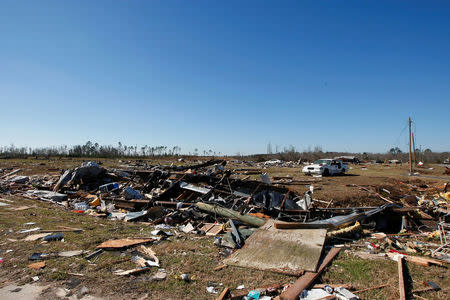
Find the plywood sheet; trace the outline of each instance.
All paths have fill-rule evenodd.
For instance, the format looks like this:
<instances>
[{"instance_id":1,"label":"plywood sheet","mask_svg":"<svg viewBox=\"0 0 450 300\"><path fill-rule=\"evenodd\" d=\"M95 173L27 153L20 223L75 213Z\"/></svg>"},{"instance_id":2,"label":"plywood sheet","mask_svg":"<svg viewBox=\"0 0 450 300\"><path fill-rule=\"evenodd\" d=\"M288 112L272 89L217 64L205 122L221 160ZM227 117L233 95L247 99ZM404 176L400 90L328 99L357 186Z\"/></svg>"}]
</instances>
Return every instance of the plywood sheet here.
<instances>
[{"instance_id":1,"label":"plywood sheet","mask_svg":"<svg viewBox=\"0 0 450 300\"><path fill-rule=\"evenodd\" d=\"M154 239L149 238L145 238L139 239L141 238L138 238L134 239L122 239L105 241L96 247L100 249L117 248L122 248L140 244L148 243L149 242L154 241Z\"/></svg>"},{"instance_id":2,"label":"plywood sheet","mask_svg":"<svg viewBox=\"0 0 450 300\"><path fill-rule=\"evenodd\" d=\"M325 240L327 229L275 229L273 220L268 220L267 223L258 229L246 240L243 248L238 250L223 261L225 264L262 270L267 270L295 275L301 274L305 271L316 271L317 266Z\"/></svg>"}]
</instances>

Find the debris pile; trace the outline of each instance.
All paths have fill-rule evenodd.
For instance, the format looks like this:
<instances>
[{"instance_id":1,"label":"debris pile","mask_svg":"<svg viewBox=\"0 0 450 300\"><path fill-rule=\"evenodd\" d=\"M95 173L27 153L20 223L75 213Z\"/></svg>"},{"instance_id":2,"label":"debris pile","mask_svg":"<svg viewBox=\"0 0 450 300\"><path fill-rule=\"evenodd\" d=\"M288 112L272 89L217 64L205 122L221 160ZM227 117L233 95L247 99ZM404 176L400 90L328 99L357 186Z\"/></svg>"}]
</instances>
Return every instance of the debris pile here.
<instances>
[{"instance_id":1,"label":"debris pile","mask_svg":"<svg viewBox=\"0 0 450 300\"><path fill-rule=\"evenodd\" d=\"M159 268L152 280L164 280L167 275L155 253L143 244L161 242L173 233L165 230L171 229L188 234L212 236L212 241L216 246L230 249L223 262L223 267L230 265L282 273L299 277L294 283L234 292L224 288L218 299L270 299L278 295L282 299L358 299L358 294L365 291L355 291L345 284L316 287L314 282L341 250L365 259L392 259L401 264L411 263L426 266L445 267L450 262L449 213L450 192L447 184L440 186L416 185L409 183L397 183L412 193L404 194L386 188L351 185L347 187L363 189L386 203L380 206L344 207L330 207L331 202L315 199L313 186L320 179L312 178L302 182L291 177L270 177L264 173L259 181L238 177L250 170L243 168L234 170L228 169L226 160L212 160L195 164L169 165L150 166L143 163L118 169L106 169L91 160L74 169L64 171L61 176L19 176L20 170L14 170L1 176L0 183L1 192L54 203L79 214L128 222L142 222L156 226L151 237L104 241L88 254L82 250L57 253L32 253L29 260L42 261L49 258L83 255L89 260L107 250L132 248L131 257L138 267L128 270L114 270L114 274L121 276L135 275L153 268ZM20 233L32 233L25 240L41 239L48 242L63 240L63 230L45 233L36 227ZM306 185L302 195L286 186L293 183ZM281 161L269 161L259 165L263 168L276 165L291 166ZM46 262L29 264L29 268L43 268ZM214 286L207 286L208 293L219 293ZM183 280L189 281L189 274L183 274ZM403 267L399 267L399 275L403 276Z\"/></svg>"}]
</instances>

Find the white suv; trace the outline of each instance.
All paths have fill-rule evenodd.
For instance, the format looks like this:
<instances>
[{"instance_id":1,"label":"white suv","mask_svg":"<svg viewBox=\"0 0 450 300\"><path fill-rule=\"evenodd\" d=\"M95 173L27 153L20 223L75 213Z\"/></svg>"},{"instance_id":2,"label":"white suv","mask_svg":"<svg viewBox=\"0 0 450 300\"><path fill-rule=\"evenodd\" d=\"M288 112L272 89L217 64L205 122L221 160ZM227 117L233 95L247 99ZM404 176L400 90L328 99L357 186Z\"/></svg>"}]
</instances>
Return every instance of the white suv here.
<instances>
[{"instance_id":1,"label":"white suv","mask_svg":"<svg viewBox=\"0 0 450 300\"><path fill-rule=\"evenodd\" d=\"M315 174L318 175L328 176L330 175L345 174L346 171L348 171L348 166L341 161L340 160L332 159L320 159L316 161L313 164L305 166L301 171L307 175Z\"/></svg>"}]
</instances>

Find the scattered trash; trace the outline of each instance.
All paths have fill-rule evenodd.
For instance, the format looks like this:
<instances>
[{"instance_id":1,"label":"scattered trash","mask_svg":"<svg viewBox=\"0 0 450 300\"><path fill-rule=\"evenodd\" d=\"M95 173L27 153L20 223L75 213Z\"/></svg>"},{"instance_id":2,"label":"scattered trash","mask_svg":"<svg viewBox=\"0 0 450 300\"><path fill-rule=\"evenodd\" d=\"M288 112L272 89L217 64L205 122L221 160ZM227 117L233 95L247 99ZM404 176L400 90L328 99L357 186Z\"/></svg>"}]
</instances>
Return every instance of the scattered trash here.
<instances>
[{"instance_id":1,"label":"scattered trash","mask_svg":"<svg viewBox=\"0 0 450 300\"><path fill-rule=\"evenodd\" d=\"M276 160L242 163L244 168L229 169L224 160L213 160L192 164L180 160L181 165L148 165L146 160L131 165L122 161L120 169L103 168L94 162L87 162L76 168L64 172L60 177L18 176L19 169L0 177L0 181L6 185L9 193L29 199L47 201L71 211L108 220L134 222L139 231L131 237L117 239L113 236L90 251L78 250L52 252L57 243L45 243L65 239L64 232L82 232L80 228L56 226L47 230L24 227L41 225L33 206L13 206L11 200L1 199L6 212L26 210L23 228L10 229L6 234L31 234L21 239L5 238L8 242L43 241L29 246L43 247L29 256L29 268L38 270L45 267L47 259L61 259L85 255L86 264L95 265L105 257L96 257L107 251L120 257L119 263L131 261L137 264L128 270L109 268L117 276L140 276L144 280L158 281L166 279L168 273L160 266L171 253L157 252L162 261L147 244L170 243L179 239L194 240L209 237L211 244L217 246L217 266L212 269L218 273L228 265L300 276L293 284L286 283L264 288L256 288L246 283L231 291L211 282L206 285L207 292L213 294L221 293L217 299L226 299L228 293L234 299L268 299L278 296L282 299L358 299L359 293L388 286L387 284L369 287L356 291L348 284L313 284L342 248L347 253L363 259L391 259L397 261L400 282L404 282L404 265L412 263L424 267L446 268L450 258L448 211L450 196L448 184L423 182L412 180L396 180L394 184L370 185L346 184L346 188L357 188L367 195L370 202L358 201L359 205L344 205L337 199L316 199L325 184L335 184L336 178L320 178L324 176L342 174L348 170L345 164L333 158L316 165L306 165L303 170L315 176L304 181L285 173L270 177L266 171L270 166L301 167L301 163ZM434 282L426 282L423 287L411 291L412 295L426 291L436 291L440 289ZM187 283L195 280L190 274L184 273L174 277ZM100 221L82 227L87 231L96 226L105 226ZM190 250L180 251L176 248L173 255L187 255ZM406 295L408 286L401 283L399 292ZM372 170L368 164L351 169ZM78 294L88 294L87 288L83 287ZM85 276L79 273L69 273L75 276ZM69 240L73 234L67 234Z\"/></svg>"},{"instance_id":2,"label":"scattered trash","mask_svg":"<svg viewBox=\"0 0 450 300\"><path fill-rule=\"evenodd\" d=\"M110 183L103 185L99 186L99 189L101 193L107 193L118 190L119 188L119 184L116 182L112 183Z\"/></svg>"},{"instance_id":3,"label":"scattered trash","mask_svg":"<svg viewBox=\"0 0 450 300\"><path fill-rule=\"evenodd\" d=\"M43 260L48 259L52 257L56 257L56 255L52 253L33 253L29 258L29 260Z\"/></svg>"},{"instance_id":4,"label":"scattered trash","mask_svg":"<svg viewBox=\"0 0 450 300\"><path fill-rule=\"evenodd\" d=\"M180 277L181 279L187 282L191 281L190 280L190 276L187 274L181 274Z\"/></svg>"},{"instance_id":5,"label":"scattered trash","mask_svg":"<svg viewBox=\"0 0 450 300\"><path fill-rule=\"evenodd\" d=\"M185 233L189 233L191 232L195 229L191 223L186 224L188 225L183 226L182 231Z\"/></svg>"},{"instance_id":6,"label":"scattered trash","mask_svg":"<svg viewBox=\"0 0 450 300\"><path fill-rule=\"evenodd\" d=\"M207 292L211 293L212 294L216 294L218 293L216 289L214 288L216 287L210 286L206 288Z\"/></svg>"},{"instance_id":7,"label":"scattered trash","mask_svg":"<svg viewBox=\"0 0 450 300\"><path fill-rule=\"evenodd\" d=\"M85 251L81 250L76 250L72 251L66 251L60 252L59 251L58 256L63 257L70 257L82 255Z\"/></svg>"},{"instance_id":8,"label":"scattered trash","mask_svg":"<svg viewBox=\"0 0 450 300\"><path fill-rule=\"evenodd\" d=\"M52 234L44 236L42 239L44 241L55 241L62 240L64 238L64 234L62 233L55 233L57 234Z\"/></svg>"},{"instance_id":9,"label":"scattered trash","mask_svg":"<svg viewBox=\"0 0 450 300\"><path fill-rule=\"evenodd\" d=\"M67 195L65 194L44 190L28 190L25 195L32 197L36 197L42 200L47 201L59 202L64 201L67 199Z\"/></svg>"},{"instance_id":10,"label":"scattered trash","mask_svg":"<svg viewBox=\"0 0 450 300\"><path fill-rule=\"evenodd\" d=\"M134 188L128 187L124 189L123 193L124 197L126 200L137 199L141 199L142 197L142 196L139 191L132 189Z\"/></svg>"},{"instance_id":11,"label":"scattered trash","mask_svg":"<svg viewBox=\"0 0 450 300\"><path fill-rule=\"evenodd\" d=\"M161 281L166 279L167 277L167 271L166 273L165 269L159 269L155 274L150 277L151 280L156 281Z\"/></svg>"}]
</instances>

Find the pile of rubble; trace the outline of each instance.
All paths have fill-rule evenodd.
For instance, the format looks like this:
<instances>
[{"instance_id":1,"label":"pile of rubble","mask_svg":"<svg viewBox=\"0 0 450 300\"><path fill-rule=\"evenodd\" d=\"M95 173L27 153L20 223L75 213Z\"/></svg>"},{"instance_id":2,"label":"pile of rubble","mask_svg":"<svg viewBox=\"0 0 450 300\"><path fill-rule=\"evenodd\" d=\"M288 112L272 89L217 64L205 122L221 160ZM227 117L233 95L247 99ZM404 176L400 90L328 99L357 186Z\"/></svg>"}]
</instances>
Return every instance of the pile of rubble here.
<instances>
[{"instance_id":1,"label":"pile of rubble","mask_svg":"<svg viewBox=\"0 0 450 300\"><path fill-rule=\"evenodd\" d=\"M0 176L0 192L51 202L77 213L130 222L146 222L156 226L155 238L107 241L98 246L96 251L88 255L89 259L105 250L118 248L137 247L133 259L139 267L132 270L118 270L116 274L124 276L144 272L152 267L159 267L159 261L150 248L146 248L143 244L162 240L171 233L166 229L175 229L185 233L212 236L214 245L236 250L228 251L229 256L224 259L222 267L230 265L300 276L294 283L232 293L224 289L218 299L269 299L275 297L289 299L358 299L358 294L366 291L350 291L351 287L326 285L314 286L314 281L338 253L342 249L365 259L394 259L401 265L406 262L429 266L445 267L450 261L448 230L449 206L450 195L447 184L440 186L416 186L404 182L413 193L399 197L391 195L388 189L379 190L358 186L383 200L387 204L381 206L355 207L331 207L331 202L314 199L315 178L295 182L309 187L304 194L299 194L286 186L293 182L293 178L271 178L266 174L261 174L261 180L240 179L241 170L229 170L225 160L211 160L196 164L153 166L142 163L125 166L121 169L106 169L91 160L74 169L64 171L61 176L25 176L17 175L22 170L14 170ZM438 290L436 286L431 285L422 291L411 291L417 293ZM63 235L53 236L46 234L37 238L62 239ZM43 254L35 253L29 259L39 260ZM165 278L164 270L160 269L157 278ZM213 287L207 287L209 293L218 293ZM403 276L403 267L399 267L399 279ZM400 295L406 293L400 285ZM77 252L70 255L85 255Z\"/></svg>"}]
</instances>

